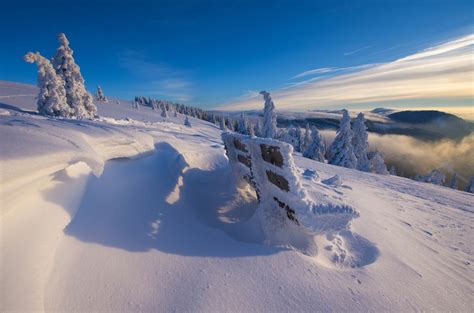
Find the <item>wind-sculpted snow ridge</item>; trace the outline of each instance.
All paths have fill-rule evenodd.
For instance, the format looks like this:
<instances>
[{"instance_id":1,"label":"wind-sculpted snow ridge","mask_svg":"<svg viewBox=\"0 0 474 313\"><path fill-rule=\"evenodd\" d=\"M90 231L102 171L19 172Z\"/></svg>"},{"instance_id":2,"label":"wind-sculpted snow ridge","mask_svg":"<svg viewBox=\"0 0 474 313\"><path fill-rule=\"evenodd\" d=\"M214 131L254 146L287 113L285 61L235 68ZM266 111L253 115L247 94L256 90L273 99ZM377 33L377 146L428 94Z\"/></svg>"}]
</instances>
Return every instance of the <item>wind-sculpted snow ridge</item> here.
<instances>
[{"instance_id":1,"label":"wind-sculpted snow ridge","mask_svg":"<svg viewBox=\"0 0 474 313\"><path fill-rule=\"evenodd\" d=\"M302 239L306 235L310 236L318 234L347 230L352 219L358 217L358 213L349 205L330 195L324 187L314 186L310 197L298 178L298 171L293 161L291 145L276 140L252 137L226 132L222 136L230 163L234 169L240 187L245 181L254 188L260 203L257 213L268 242L280 245L291 245L309 254L308 248L311 238ZM295 241L294 236L297 232L301 233ZM301 240L307 242L301 248Z\"/></svg>"}]
</instances>

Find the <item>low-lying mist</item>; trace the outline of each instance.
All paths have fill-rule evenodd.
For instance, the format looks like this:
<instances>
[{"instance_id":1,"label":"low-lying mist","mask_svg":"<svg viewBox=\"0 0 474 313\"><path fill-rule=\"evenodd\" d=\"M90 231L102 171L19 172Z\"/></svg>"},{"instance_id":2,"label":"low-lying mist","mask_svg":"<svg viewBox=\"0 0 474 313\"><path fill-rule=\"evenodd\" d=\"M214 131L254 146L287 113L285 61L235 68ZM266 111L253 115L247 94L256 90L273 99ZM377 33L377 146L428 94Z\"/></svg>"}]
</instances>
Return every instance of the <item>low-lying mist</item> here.
<instances>
[{"instance_id":1,"label":"low-lying mist","mask_svg":"<svg viewBox=\"0 0 474 313\"><path fill-rule=\"evenodd\" d=\"M455 171L457 174L459 184L462 188L466 183L474 174L474 132L460 140L444 139L437 141L423 141L412 137L401 135L382 135L369 133L369 146L371 151L377 149L385 154L385 160L388 168L394 165L399 176L412 177L418 174L425 174L436 168L440 169L447 174L448 180ZM333 141L335 135L335 131L320 131L328 145Z\"/></svg>"}]
</instances>

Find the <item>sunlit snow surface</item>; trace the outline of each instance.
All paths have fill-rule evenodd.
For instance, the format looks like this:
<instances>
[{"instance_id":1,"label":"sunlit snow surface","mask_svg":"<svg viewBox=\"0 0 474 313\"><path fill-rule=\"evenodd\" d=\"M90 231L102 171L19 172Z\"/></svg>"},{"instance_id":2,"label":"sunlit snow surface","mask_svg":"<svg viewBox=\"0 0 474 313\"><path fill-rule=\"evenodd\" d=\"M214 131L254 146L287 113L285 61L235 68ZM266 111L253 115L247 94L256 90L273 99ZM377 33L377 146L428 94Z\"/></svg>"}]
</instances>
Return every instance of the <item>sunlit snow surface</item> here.
<instances>
[{"instance_id":1,"label":"sunlit snow surface","mask_svg":"<svg viewBox=\"0 0 474 313\"><path fill-rule=\"evenodd\" d=\"M316 237L317 253L310 257L293 248L266 245L262 232L251 218L257 204L249 190L236 190L223 148L218 127L192 118L192 129L184 126L184 117L161 119L159 111L133 109L130 102L109 99L109 103L98 105L100 118L94 121L56 120L31 114L35 106L35 88L0 81L1 224L0 311L143 311L147 312L188 311L411 311L415 310L470 311L474 305L473 243L474 239L474 195L463 192L397 177L369 174L316 162L294 155L303 186L311 196L311 187L338 174L339 184L328 186L344 202L356 208L361 215L352 224L350 231ZM303 175L306 169L314 169L318 175Z\"/></svg>"}]
</instances>

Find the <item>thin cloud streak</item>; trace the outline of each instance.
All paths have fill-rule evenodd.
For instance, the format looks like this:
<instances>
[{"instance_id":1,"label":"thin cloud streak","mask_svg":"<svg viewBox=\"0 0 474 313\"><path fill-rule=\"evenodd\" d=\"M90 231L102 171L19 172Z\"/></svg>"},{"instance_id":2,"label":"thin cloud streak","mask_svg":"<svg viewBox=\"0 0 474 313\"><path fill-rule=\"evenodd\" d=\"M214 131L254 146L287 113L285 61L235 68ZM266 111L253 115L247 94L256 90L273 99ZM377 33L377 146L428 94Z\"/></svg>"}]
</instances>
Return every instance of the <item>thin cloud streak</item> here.
<instances>
[{"instance_id":1,"label":"thin cloud streak","mask_svg":"<svg viewBox=\"0 0 474 313\"><path fill-rule=\"evenodd\" d=\"M474 95L473 85L474 65L473 57L474 33L461 38L436 46L388 63L378 64L368 64L354 68L325 68L308 71L298 74L293 78L298 78L338 71L343 71L327 78L312 78L287 87L272 91L272 96L278 108L300 110L314 108L341 106L349 107L353 105L364 103L380 106L380 102L397 101L413 101L417 99L442 99L447 102L451 99L471 99ZM260 97L255 96L223 105L220 109L239 110L260 108L262 104ZM347 73L350 69L354 71Z\"/></svg>"},{"instance_id":2,"label":"thin cloud streak","mask_svg":"<svg viewBox=\"0 0 474 313\"><path fill-rule=\"evenodd\" d=\"M372 47L372 45L368 45L370 46L366 46L352 51L344 53L344 56L349 56L354 54L359 53L359 52Z\"/></svg>"}]
</instances>

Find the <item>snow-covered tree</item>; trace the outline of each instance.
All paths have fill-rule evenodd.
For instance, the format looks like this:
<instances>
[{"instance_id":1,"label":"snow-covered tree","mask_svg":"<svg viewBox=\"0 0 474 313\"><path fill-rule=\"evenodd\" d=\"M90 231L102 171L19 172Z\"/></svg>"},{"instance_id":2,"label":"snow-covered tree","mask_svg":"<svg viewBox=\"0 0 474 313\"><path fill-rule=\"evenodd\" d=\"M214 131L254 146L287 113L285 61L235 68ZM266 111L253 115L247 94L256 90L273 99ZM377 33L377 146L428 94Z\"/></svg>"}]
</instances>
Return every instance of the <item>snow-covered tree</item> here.
<instances>
[{"instance_id":1,"label":"snow-covered tree","mask_svg":"<svg viewBox=\"0 0 474 313\"><path fill-rule=\"evenodd\" d=\"M329 163L335 165L341 166L349 168L355 168L357 165L357 160L354 151L352 143L352 139L353 135L351 128L350 119L348 111L344 109L343 114L337 134L330 148L329 155Z\"/></svg>"},{"instance_id":2,"label":"snow-covered tree","mask_svg":"<svg viewBox=\"0 0 474 313\"><path fill-rule=\"evenodd\" d=\"M132 107L139 110L140 109L140 105L139 100L138 102L135 98L132 102Z\"/></svg>"},{"instance_id":3,"label":"snow-covered tree","mask_svg":"<svg viewBox=\"0 0 474 313\"><path fill-rule=\"evenodd\" d=\"M186 114L185 122L184 120L184 125L188 127L191 127L191 124L187 115Z\"/></svg>"},{"instance_id":4,"label":"snow-covered tree","mask_svg":"<svg viewBox=\"0 0 474 313\"><path fill-rule=\"evenodd\" d=\"M96 99L99 101L104 102L108 102L108 100L105 96L100 86L100 85L97 86L97 90Z\"/></svg>"},{"instance_id":5,"label":"snow-covered tree","mask_svg":"<svg viewBox=\"0 0 474 313\"><path fill-rule=\"evenodd\" d=\"M242 112L239 119L237 122L237 126L236 131L242 134L248 135L248 122L246 118Z\"/></svg>"},{"instance_id":6,"label":"snow-covered tree","mask_svg":"<svg viewBox=\"0 0 474 313\"><path fill-rule=\"evenodd\" d=\"M168 114L166 108L166 107L163 103L161 106L161 117L166 118L168 118Z\"/></svg>"},{"instance_id":7,"label":"snow-covered tree","mask_svg":"<svg viewBox=\"0 0 474 313\"><path fill-rule=\"evenodd\" d=\"M253 128L253 133L254 131L255 136L260 137L262 136L262 129L260 121L260 118L257 118L256 122Z\"/></svg>"},{"instance_id":8,"label":"snow-covered tree","mask_svg":"<svg viewBox=\"0 0 474 313\"><path fill-rule=\"evenodd\" d=\"M42 115L68 117L71 115L72 111L67 104L66 93L64 86L64 82L56 73L50 61L42 56L41 56L39 52L34 53L30 52L24 56L24 60L29 63L36 63L38 71L37 85L39 89L37 104L38 112Z\"/></svg>"},{"instance_id":9,"label":"snow-covered tree","mask_svg":"<svg viewBox=\"0 0 474 313\"><path fill-rule=\"evenodd\" d=\"M311 129L311 138L310 142L303 153L303 156L320 162L325 162L325 158L326 148L323 140L322 137L316 127L312 126Z\"/></svg>"},{"instance_id":10,"label":"snow-covered tree","mask_svg":"<svg viewBox=\"0 0 474 313\"><path fill-rule=\"evenodd\" d=\"M449 186L450 188L454 189L458 189L457 177L457 173L454 173L451 178L451 180Z\"/></svg>"},{"instance_id":11,"label":"snow-covered tree","mask_svg":"<svg viewBox=\"0 0 474 313\"><path fill-rule=\"evenodd\" d=\"M395 176L397 176L397 173L394 165L391 166L389 171L390 175Z\"/></svg>"},{"instance_id":12,"label":"snow-covered tree","mask_svg":"<svg viewBox=\"0 0 474 313\"><path fill-rule=\"evenodd\" d=\"M473 176L468 183L465 188L465 191L470 193L474 193L474 176Z\"/></svg>"},{"instance_id":13,"label":"snow-covered tree","mask_svg":"<svg viewBox=\"0 0 474 313\"><path fill-rule=\"evenodd\" d=\"M310 128L309 123L306 123L305 131L301 147L301 151L304 152L305 152L307 148L311 142L311 132Z\"/></svg>"},{"instance_id":14,"label":"snow-covered tree","mask_svg":"<svg viewBox=\"0 0 474 313\"><path fill-rule=\"evenodd\" d=\"M68 104L73 110L76 117L80 118L85 117L87 118L94 117L97 111L96 106L94 105L92 97L89 92L85 89L84 80L80 72L80 68L75 62L73 55L73 51L69 46L69 42L64 33L60 33L58 36L59 46L54 57L53 56L52 63L53 67L58 75L62 78L65 84L66 95Z\"/></svg>"},{"instance_id":15,"label":"snow-covered tree","mask_svg":"<svg viewBox=\"0 0 474 313\"><path fill-rule=\"evenodd\" d=\"M264 113L264 121L263 125L262 136L265 138L274 138L276 134L276 119L275 106L271 98L270 94L266 91L261 91L260 94L263 95L265 101L263 113Z\"/></svg>"},{"instance_id":16,"label":"snow-covered tree","mask_svg":"<svg viewBox=\"0 0 474 313\"><path fill-rule=\"evenodd\" d=\"M387 175L389 174L389 172L384 161L384 157L382 153L377 151L375 152L374 152L370 160L370 168L371 172L378 174Z\"/></svg>"},{"instance_id":17,"label":"snow-covered tree","mask_svg":"<svg viewBox=\"0 0 474 313\"><path fill-rule=\"evenodd\" d=\"M279 140L287 143L291 144L296 152L301 152L302 135L301 130L298 126L290 125L289 127L281 131L278 137Z\"/></svg>"},{"instance_id":18,"label":"snow-covered tree","mask_svg":"<svg viewBox=\"0 0 474 313\"><path fill-rule=\"evenodd\" d=\"M444 173L437 169L434 169L429 173L425 175L419 175L419 174L415 176L415 180L429 183L442 186L443 184L444 186L445 179L446 177Z\"/></svg>"},{"instance_id":19,"label":"snow-covered tree","mask_svg":"<svg viewBox=\"0 0 474 313\"><path fill-rule=\"evenodd\" d=\"M223 117L222 116L219 120L219 124L220 128L222 131L226 131L227 129L225 122L225 118Z\"/></svg>"},{"instance_id":20,"label":"snow-covered tree","mask_svg":"<svg viewBox=\"0 0 474 313\"><path fill-rule=\"evenodd\" d=\"M359 170L368 172L370 169L370 165L368 157L368 150L369 146L368 139L368 135L366 130L364 114L363 113L359 113L353 124L352 131L353 129L353 135L352 142L354 149L354 153L357 160L357 164L356 168Z\"/></svg>"}]
</instances>

